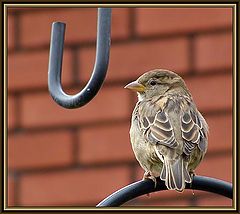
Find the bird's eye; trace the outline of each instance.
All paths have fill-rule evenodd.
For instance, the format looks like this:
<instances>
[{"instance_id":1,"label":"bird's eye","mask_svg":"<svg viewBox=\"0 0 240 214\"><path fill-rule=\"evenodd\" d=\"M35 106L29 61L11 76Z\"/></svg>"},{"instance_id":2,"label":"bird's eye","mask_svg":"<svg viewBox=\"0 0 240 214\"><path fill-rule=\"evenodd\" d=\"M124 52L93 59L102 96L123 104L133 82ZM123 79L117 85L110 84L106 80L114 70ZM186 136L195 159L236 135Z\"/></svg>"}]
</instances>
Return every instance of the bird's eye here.
<instances>
[{"instance_id":1,"label":"bird's eye","mask_svg":"<svg viewBox=\"0 0 240 214\"><path fill-rule=\"evenodd\" d=\"M151 87L152 86L156 85L156 81L152 80L150 82Z\"/></svg>"}]
</instances>

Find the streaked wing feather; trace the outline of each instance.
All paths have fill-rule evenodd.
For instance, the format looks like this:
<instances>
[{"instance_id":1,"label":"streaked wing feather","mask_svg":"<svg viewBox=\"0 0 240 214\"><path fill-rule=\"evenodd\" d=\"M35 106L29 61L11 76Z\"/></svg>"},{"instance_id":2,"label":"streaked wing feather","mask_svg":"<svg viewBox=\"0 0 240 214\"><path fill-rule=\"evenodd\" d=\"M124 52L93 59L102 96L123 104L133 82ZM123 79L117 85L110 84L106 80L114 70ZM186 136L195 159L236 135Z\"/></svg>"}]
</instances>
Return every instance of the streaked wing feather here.
<instances>
[{"instance_id":1,"label":"streaked wing feather","mask_svg":"<svg viewBox=\"0 0 240 214\"><path fill-rule=\"evenodd\" d=\"M156 115L154 120L152 124L150 124L149 128L147 131L147 136L149 141L155 144L159 144L167 146L171 148L175 148L177 145L177 143L174 135L173 128L166 113L163 111L158 111Z\"/></svg>"},{"instance_id":2,"label":"streaked wing feather","mask_svg":"<svg viewBox=\"0 0 240 214\"><path fill-rule=\"evenodd\" d=\"M190 111L189 112L185 112L183 116L182 117L181 123L182 137L183 138L185 143L184 144L183 150L186 155L190 155L197 145L201 151L205 151L206 147L206 141L204 140L204 136L203 125L196 112Z\"/></svg>"}]
</instances>

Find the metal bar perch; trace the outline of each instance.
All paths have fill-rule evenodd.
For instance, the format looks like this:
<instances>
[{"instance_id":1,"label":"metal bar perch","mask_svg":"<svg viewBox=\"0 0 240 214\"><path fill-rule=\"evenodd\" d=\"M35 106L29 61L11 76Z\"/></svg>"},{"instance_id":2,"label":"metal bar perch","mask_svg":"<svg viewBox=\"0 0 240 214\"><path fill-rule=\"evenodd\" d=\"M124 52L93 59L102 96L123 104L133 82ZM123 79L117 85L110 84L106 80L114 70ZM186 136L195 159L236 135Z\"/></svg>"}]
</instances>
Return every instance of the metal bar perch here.
<instances>
[{"instance_id":1,"label":"metal bar perch","mask_svg":"<svg viewBox=\"0 0 240 214\"><path fill-rule=\"evenodd\" d=\"M106 198L97 205L97 207L105 207L107 206L112 207L119 206L139 196L153 192L158 191L167 190L163 180L162 182L158 176L157 181L157 186L158 187L154 188L154 183L152 180L148 179L139 181L129 185L117 191ZM208 177L200 176L194 176L193 181L191 184L186 183L186 189L192 189L205 191L210 192L224 196L228 198L233 198L233 195L232 184L221 180Z\"/></svg>"},{"instance_id":2,"label":"metal bar perch","mask_svg":"<svg viewBox=\"0 0 240 214\"><path fill-rule=\"evenodd\" d=\"M89 81L82 91L75 95L67 95L63 90L61 85L61 81L62 63L64 44L65 24L60 22L55 22L52 26L52 30L50 48L49 66L48 77L48 85L50 93L53 99L60 105L65 108L77 108L82 106L88 103L97 93L100 89L102 85L106 75L109 61L110 45L111 33L111 8L99 8L98 11L97 41L96 50L96 56L95 63L92 75Z\"/></svg>"}]
</instances>

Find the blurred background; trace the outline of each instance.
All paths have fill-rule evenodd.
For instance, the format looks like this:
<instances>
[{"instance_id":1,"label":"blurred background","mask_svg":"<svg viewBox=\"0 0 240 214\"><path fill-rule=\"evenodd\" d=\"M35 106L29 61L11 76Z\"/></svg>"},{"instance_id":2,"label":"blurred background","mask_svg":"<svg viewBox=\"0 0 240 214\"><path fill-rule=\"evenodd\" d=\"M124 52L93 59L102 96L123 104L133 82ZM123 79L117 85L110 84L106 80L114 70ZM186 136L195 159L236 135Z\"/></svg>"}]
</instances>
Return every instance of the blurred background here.
<instances>
[{"instance_id":1,"label":"blurred background","mask_svg":"<svg viewBox=\"0 0 240 214\"><path fill-rule=\"evenodd\" d=\"M205 158L197 169L195 174L218 178L232 183L232 21L232 8L114 8L112 12L112 42L109 68L106 80L101 90L91 102L80 109L66 110L56 104L49 95L47 85L49 47L52 22L61 21L67 24L65 40L62 81L65 91L71 94L78 92L90 77L94 65L97 12L96 8L8 8L8 206L94 206L111 193L135 181L142 179L143 172L134 157L129 140L130 117L137 99L135 94L122 88L128 83L147 71L156 68L163 68L175 71L184 78L199 109L206 119L210 127L209 148ZM129 202L124 206L232 206L232 201L221 196L199 191L185 190L182 194L172 191L153 193L148 198L146 195Z\"/></svg>"}]
</instances>

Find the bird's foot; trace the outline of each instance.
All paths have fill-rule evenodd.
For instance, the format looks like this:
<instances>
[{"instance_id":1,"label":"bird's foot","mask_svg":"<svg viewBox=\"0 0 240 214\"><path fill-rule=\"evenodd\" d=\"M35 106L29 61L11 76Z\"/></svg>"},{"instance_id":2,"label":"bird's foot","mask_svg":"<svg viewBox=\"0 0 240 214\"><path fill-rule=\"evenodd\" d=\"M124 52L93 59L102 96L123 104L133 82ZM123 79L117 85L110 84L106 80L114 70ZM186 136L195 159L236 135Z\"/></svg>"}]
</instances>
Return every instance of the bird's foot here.
<instances>
[{"instance_id":1,"label":"bird's foot","mask_svg":"<svg viewBox=\"0 0 240 214\"><path fill-rule=\"evenodd\" d=\"M195 170L191 170L189 173L191 178L191 181L193 181L193 179L196 174L194 171ZM192 182L191 183L192 185Z\"/></svg>"},{"instance_id":2,"label":"bird's foot","mask_svg":"<svg viewBox=\"0 0 240 214\"><path fill-rule=\"evenodd\" d=\"M157 181L155 176L154 178L153 174L152 176L150 172L145 172L143 176L143 180L150 179L154 182L154 188L158 187L157 186Z\"/></svg>"},{"instance_id":3,"label":"bird's foot","mask_svg":"<svg viewBox=\"0 0 240 214\"><path fill-rule=\"evenodd\" d=\"M188 173L190 173L191 179L190 187L192 190L192 191L193 197L195 195L194 190L195 189L192 189L192 185L193 179L196 174L195 174L194 170L192 170Z\"/></svg>"}]
</instances>

